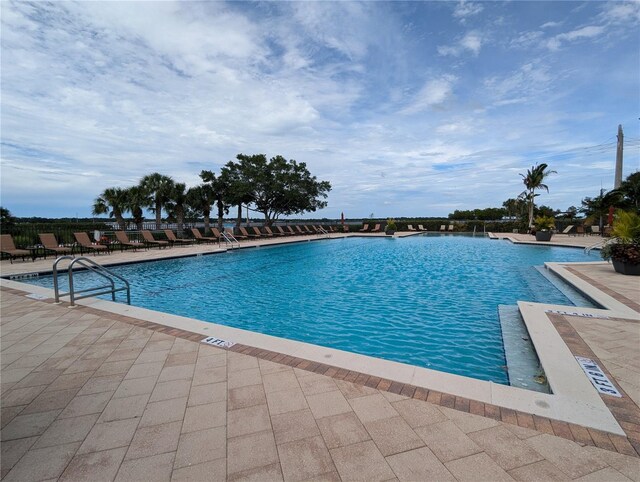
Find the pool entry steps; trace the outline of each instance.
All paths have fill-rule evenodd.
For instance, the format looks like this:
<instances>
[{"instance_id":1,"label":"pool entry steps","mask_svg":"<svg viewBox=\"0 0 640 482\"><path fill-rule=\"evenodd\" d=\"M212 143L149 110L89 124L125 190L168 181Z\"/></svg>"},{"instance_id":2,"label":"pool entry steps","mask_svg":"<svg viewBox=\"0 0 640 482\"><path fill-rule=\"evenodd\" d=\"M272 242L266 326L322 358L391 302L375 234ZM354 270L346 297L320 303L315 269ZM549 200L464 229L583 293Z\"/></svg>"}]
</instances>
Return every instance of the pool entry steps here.
<instances>
[{"instance_id":1,"label":"pool entry steps","mask_svg":"<svg viewBox=\"0 0 640 482\"><path fill-rule=\"evenodd\" d=\"M501 326L509 384L516 387L543 393L551 393L550 389L534 347L518 307L514 305L498 305L498 312Z\"/></svg>"}]
</instances>

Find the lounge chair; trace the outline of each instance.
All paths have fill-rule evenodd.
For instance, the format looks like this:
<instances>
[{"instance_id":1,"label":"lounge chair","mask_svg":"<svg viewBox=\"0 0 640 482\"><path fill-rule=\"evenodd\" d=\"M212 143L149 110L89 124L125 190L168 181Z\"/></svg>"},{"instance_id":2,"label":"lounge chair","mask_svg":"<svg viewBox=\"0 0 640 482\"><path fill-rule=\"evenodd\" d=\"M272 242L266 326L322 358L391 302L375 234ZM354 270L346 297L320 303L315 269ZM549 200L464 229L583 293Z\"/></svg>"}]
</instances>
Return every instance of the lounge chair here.
<instances>
[{"instance_id":1,"label":"lounge chair","mask_svg":"<svg viewBox=\"0 0 640 482\"><path fill-rule=\"evenodd\" d=\"M266 232L267 236L273 237L274 236L282 236L285 234L283 233L277 232L273 232L270 227L265 226L264 229Z\"/></svg>"},{"instance_id":2,"label":"lounge chair","mask_svg":"<svg viewBox=\"0 0 640 482\"><path fill-rule=\"evenodd\" d=\"M600 235L600 230L599 226L595 225L592 225L590 228L591 234L594 235Z\"/></svg>"},{"instance_id":3,"label":"lounge chair","mask_svg":"<svg viewBox=\"0 0 640 482\"><path fill-rule=\"evenodd\" d=\"M361 232L365 232L368 231L369 227L369 225L368 224L364 224L362 228L358 230Z\"/></svg>"},{"instance_id":4,"label":"lounge chair","mask_svg":"<svg viewBox=\"0 0 640 482\"><path fill-rule=\"evenodd\" d=\"M454 226L453 224L449 224L448 229L448 231L452 231L450 232L454 231Z\"/></svg>"},{"instance_id":5,"label":"lounge chair","mask_svg":"<svg viewBox=\"0 0 640 482\"><path fill-rule=\"evenodd\" d=\"M283 229L284 231L290 235L294 236L300 234L301 234L294 230L293 230L291 226L285 226Z\"/></svg>"},{"instance_id":6,"label":"lounge chair","mask_svg":"<svg viewBox=\"0 0 640 482\"><path fill-rule=\"evenodd\" d=\"M57 255L64 255L73 253L73 249L69 247L59 246L58 242L55 237L54 233L39 233L39 237L41 241L41 243L44 247L45 251L53 252Z\"/></svg>"},{"instance_id":7,"label":"lounge chair","mask_svg":"<svg viewBox=\"0 0 640 482\"><path fill-rule=\"evenodd\" d=\"M275 229L279 232L275 234L279 234L283 236L289 236L293 234L288 231L289 230L285 231L282 226L275 226Z\"/></svg>"},{"instance_id":8,"label":"lounge chair","mask_svg":"<svg viewBox=\"0 0 640 482\"><path fill-rule=\"evenodd\" d=\"M31 256L31 252L29 250L21 249L16 249L12 236L9 234L2 234L0 237L0 252L9 256L11 264L15 258L21 257L24 262L26 256ZM32 259L35 260L35 255Z\"/></svg>"},{"instance_id":9,"label":"lounge chair","mask_svg":"<svg viewBox=\"0 0 640 482\"><path fill-rule=\"evenodd\" d=\"M232 228L225 228L224 232L230 235L239 240L242 239L247 239L248 237L241 234L236 234L234 233Z\"/></svg>"},{"instance_id":10,"label":"lounge chair","mask_svg":"<svg viewBox=\"0 0 640 482\"><path fill-rule=\"evenodd\" d=\"M428 229L424 228L423 225L419 224L421 225L418 225L418 229L421 231L428 231Z\"/></svg>"},{"instance_id":11,"label":"lounge chair","mask_svg":"<svg viewBox=\"0 0 640 482\"><path fill-rule=\"evenodd\" d=\"M107 246L100 244L93 244L90 239L86 232L77 232L73 234L77 242L80 246L80 253L83 254L85 250L93 251L95 253L106 252L110 254L110 250Z\"/></svg>"},{"instance_id":12,"label":"lounge chair","mask_svg":"<svg viewBox=\"0 0 640 482\"><path fill-rule=\"evenodd\" d=\"M133 248L134 252L138 247L146 247L145 243L141 243L136 241L134 242L130 241L127 235L124 231L114 231L116 238L120 245L122 252L124 249L124 247Z\"/></svg>"},{"instance_id":13,"label":"lounge chair","mask_svg":"<svg viewBox=\"0 0 640 482\"><path fill-rule=\"evenodd\" d=\"M572 230L574 226L575 225L569 225L563 230L561 234L566 234L568 235Z\"/></svg>"},{"instance_id":14,"label":"lounge chair","mask_svg":"<svg viewBox=\"0 0 640 482\"><path fill-rule=\"evenodd\" d=\"M270 234L265 232L266 233L261 232L259 228L254 226L252 229L259 237L272 237L273 235L273 233Z\"/></svg>"},{"instance_id":15,"label":"lounge chair","mask_svg":"<svg viewBox=\"0 0 640 482\"><path fill-rule=\"evenodd\" d=\"M159 249L165 248L169 246L169 241L160 240L156 240L153 236L153 234L148 230L143 230L141 231L145 244L149 245L154 245L158 246Z\"/></svg>"},{"instance_id":16,"label":"lounge chair","mask_svg":"<svg viewBox=\"0 0 640 482\"><path fill-rule=\"evenodd\" d=\"M381 232L381 226L380 224L376 224L372 230L371 229L372 234L374 232Z\"/></svg>"},{"instance_id":17,"label":"lounge chair","mask_svg":"<svg viewBox=\"0 0 640 482\"><path fill-rule=\"evenodd\" d=\"M222 241L223 236L219 229L215 227L211 227L210 230L214 237L220 242Z\"/></svg>"},{"instance_id":18,"label":"lounge chair","mask_svg":"<svg viewBox=\"0 0 640 482\"><path fill-rule=\"evenodd\" d=\"M445 225L441 225L439 231L444 232L442 231L446 231L446 227Z\"/></svg>"},{"instance_id":19,"label":"lounge chair","mask_svg":"<svg viewBox=\"0 0 640 482\"><path fill-rule=\"evenodd\" d=\"M576 236L580 235L581 236L585 236L585 230L584 226L580 225L579 224L576 228L576 232L575 234Z\"/></svg>"},{"instance_id":20,"label":"lounge chair","mask_svg":"<svg viewBox=\"0 0 640 482\"><path fill-rule=\"evenodd\" d=\"M416 231L416 228L412 227L414 226L410 224L408 226L407 224L407 229L410 231Z\"/></svg>"},{"instance_id":21,"label":"lounge chair","mask_svg":"<svg viewBox=\"0 0 640 482\"><path fill-rule=\"evenodd\" d=\"M249 233L244 227L240 227L238 228L242 236L246 238L252 238L261 237L258 235Z\"/></svg>"},{"instance_id":22,"label":"lounge chair","mask_svg":"<svg viewBox=\"0 0 640 482\"><path fill-rule=\"evenodd\" d=\"M165 229L164 232L168 240L172 245L179 244L192 244L192 240L189 239L177 238L171 229Z\"/></svg>"},{"instance_id":23,"label":"lounge chair","mask_svg":"<svg viewBox=\"0 0 640 482\"><path fill-rule=\"evenodd\" d=\"M216 237L206 237L201 234L198 228L191 228L191 231L194 237L198 243L203 242L208 243L217 242L221 241Z\"/></svg>"},{"instance_id":24,"label":"lounge chair","mask_svg":"<svg viewBox=\"0 0 640 482\"><path fill-rule=\"evenodd\" d=\"M298 234L303 235L307 234L305 230L301 229L302 228L298 225L294 226L296 229Z\"/></svg>"}]
</instances>

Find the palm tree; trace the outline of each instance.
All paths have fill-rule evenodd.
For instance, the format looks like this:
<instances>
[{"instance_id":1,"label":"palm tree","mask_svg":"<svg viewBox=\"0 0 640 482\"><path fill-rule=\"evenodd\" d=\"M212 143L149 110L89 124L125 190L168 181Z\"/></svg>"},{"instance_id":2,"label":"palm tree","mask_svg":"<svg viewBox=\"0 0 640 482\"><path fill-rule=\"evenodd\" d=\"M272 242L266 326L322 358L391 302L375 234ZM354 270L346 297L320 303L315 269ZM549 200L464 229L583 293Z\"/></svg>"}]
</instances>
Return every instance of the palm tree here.
<instances>
[{"instance_id":1,"label":"palm tree","mask_svg":"<svg viewBox=\"0 0 640 482\"><path fill-rule=\"evenodd\" d=\"M144 212L143 208L149 204L149 197L144 189L139 186L133 186L124 190L126 210L130 212L138 230L143 229L144 216Z\"/></svg>"},{"instance_id":2,"label":"palm tree","mask_svg":"<svg viewBox=\"0 0 640 482\"><path fill-rule=\"evenodd\" d=\"M508 217L512 217L517 211L518 201L517 199L510 198L505 201L504 201L502 205L507 211L507 213Z\"/></svg>"},{"instance_id":3,"label":"palm tree","mask_svg":"<svg viewBox=\"0 0 640 482\"><path fill-rule=\"evenodd\" d=\"M210 186L210 188L213 194L217 209L218 229L223 230L223 222L224 214L228 212L228 205L226 202L229 197L229 188L228 177L221 175L216 177L216 176L212 171L202 170L200 176L205 183Z\"/></svg>"},{"instance_id":4,"label":"palm tree","mask_svg":"<svg viewBox=\"0 0 640 482\"><path fill-rule=\"evenodd\" d=\"M169 197L166 207L170 218L174 219L178 226L178 232L181 236L183 229L184 221L187 204L187 198L188 194L185 183L175 183Z\"/></svg>"},{"instance_id":5,"label":"palm tree","mask_svg":"<svg viewBox=\"0 0 640 482\"><path fill-rule=\"evenodd\" d=\"M523 183L525 184L526 190L522 193L529 204L529 220L528 225L530 228L533 226L534 206L535 197L539 195L535 193L535 189L545 189L548 193L549 189L548 187L544 182L545 178L556 171L551 171L547 170L548 165L546 163L542 163L531 168L526 174L520 174L523 178Z\"/></svg>"},{"instance_id":6,"label":"palm tree","mask_svg":"<svg viewBox=\"0 0 640 482\"><path fill-rule=\"evenodd\" d=\"M140 186L152 198L148 206L155 213L156 221L156 230L161 228L162 209L169 199L174 183L172 178L156 172L148 175L144 176L140 182Z\"/></svg>"},{"instance_id":7,"label":"palm tree","mask_svg":"<svg viewBox=\"0 0 640 482\"><path fill-rule=\"evenodd\" d=\"M205 233L210 229L210 219L211 207L215 200L214 192L209 184L203 184L190 188L187 192L187 205L193 209L197 213L203 215L205 228Z\"/></svg>"},{"instance_id":8,"label":"palm tree","mask_svg":"<svg viewBox=\"0 0 640 482\"><path fill-rule=\"evenodd\" d=\"M118 188L106 188L94 201L92 212L95 215L107 214L115 219L121 230L125 230L125 221L123 217L123 212L127 210L127 202L125 190Z\"/></svg>"}]
</instances>

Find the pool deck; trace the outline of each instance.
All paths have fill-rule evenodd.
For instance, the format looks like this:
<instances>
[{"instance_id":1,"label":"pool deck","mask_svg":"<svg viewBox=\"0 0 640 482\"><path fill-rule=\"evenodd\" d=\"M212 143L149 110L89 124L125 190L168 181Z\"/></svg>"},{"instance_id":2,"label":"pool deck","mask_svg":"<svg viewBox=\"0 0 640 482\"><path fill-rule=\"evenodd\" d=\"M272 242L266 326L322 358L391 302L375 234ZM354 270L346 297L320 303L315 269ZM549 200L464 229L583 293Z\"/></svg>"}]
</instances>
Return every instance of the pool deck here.
<instances>
[{"instance_id":1,"label":"pool deck","mask_svg":"<svg viewBox=\"0 0 640 482\"><path fill-rule=\"evenodd\" d=\"M50 291L15 281L0 280L0 306L2 446L1 477L12 480L328 480L640 480L640 305L640 280L616 274L606 262L551 264L547 266L600 302L606 309L582 309L524 303L519 305L555 393L547 396L432 371L407 371L407 366L299 344L240 331L225 331L238 343L227 350L199 343L207 334L200 322L98 300L85 300L75 308L53 303ZM110 264L173 256L214 253L218 246L197 246L102 255L90 258ZM597 394L572 358L575 354L596 360L624 396L620 398ZM50 271L52 259L0 264L1 276ZM553 241L582 246L592 246L598 239L555 235ZM287 239L244 242L246 246L273 244ZM571 366L555 371L554 364ZM529 242L531 237L516 238L512 240ZM290 241L308 241L311 236Z\"/></svg>"}]
</instances>

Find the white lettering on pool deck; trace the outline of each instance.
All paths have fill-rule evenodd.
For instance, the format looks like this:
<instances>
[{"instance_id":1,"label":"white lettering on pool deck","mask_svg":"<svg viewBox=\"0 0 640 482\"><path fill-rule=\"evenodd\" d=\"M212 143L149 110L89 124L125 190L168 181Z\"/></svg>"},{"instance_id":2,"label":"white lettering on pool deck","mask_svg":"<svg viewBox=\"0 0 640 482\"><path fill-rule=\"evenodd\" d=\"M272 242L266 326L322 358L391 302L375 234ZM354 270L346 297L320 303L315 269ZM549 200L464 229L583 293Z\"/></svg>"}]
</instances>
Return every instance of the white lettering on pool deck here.
<instances>
[{"instance_id":1,"label":"white lettering on pool deck","mask_svg":"<svg viewBox=\"0 0 640 482\"><path fill-rule=\"evenodd\" d=\"M575 356L576 359L585 373L588 377L595 388L601 393L621 398L623 396L612 383L595 361L583 357Z\"/></svg>"},{"instance_id":2,"label":"white lettering on pool deck","mask_svg":"<svg viewBox=\"0 0 640 482\"><path fill-rule=\"evenodd\" d=\"M203 343L206 343L211 345L216 346L223 348L229 348L235 345L235 343L230 341L226 341L215 337L208 337L200 341Z\"/></svg>"},{"instance_id":3,"label":"white lettering on pool deck","mask_svg":"<svg viewBox=\"0 0 640 482\"><path fill-rule=\"evenodd\" d=\"M550 313L564 315L569 316L573 316L589 318L611 319L607 316L592 314L577 312L573 311L573 312L561 310L550 309L546 309L544 313Z\"/></svg>"}]
</instances>

